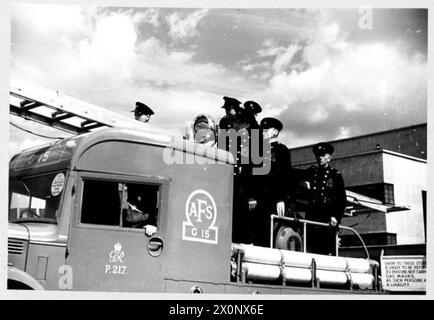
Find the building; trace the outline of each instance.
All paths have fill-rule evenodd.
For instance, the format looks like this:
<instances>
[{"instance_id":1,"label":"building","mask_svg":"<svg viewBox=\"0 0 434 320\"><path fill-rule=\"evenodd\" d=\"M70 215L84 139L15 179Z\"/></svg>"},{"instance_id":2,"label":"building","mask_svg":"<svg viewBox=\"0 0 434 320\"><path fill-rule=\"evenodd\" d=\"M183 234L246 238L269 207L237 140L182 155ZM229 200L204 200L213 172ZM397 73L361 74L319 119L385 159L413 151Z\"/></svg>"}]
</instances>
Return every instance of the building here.
<instances>
[{"instance_id":1,"label":"building","mask_svg":"<svg viewBox=\"0 0 434 320\"><path fill-rule=\"evenodd\" d=\"M331 141L335 149L332 165L342 173L345 181L346 189L369 198L373 203L387 205L387 210L381 210L369 209L349 203L341 224L354 227L362 236L367 245L405 245L426 243L427 157L427 123L423 124L339 140ZM294 167L305 168L315 163L311 145L291 149L291 155ZM356 238L348 234L342 236L343 245L355 245Z\"/></svg>"}]
</instances>

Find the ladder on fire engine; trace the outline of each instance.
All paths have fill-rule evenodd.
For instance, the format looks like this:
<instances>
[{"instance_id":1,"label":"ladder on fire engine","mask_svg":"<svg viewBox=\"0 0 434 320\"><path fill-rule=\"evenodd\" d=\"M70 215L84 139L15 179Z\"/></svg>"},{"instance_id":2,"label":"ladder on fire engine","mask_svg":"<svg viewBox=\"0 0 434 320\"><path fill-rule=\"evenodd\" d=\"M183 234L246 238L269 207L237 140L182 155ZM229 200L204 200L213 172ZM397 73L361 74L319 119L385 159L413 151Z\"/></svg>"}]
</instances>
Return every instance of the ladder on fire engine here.
<instances>
[{"instance_id":1,"label":"ladder on fire engine","mask_svg":"<svg viewBox=\"0 0 434 320\"><path fill-rule=\"evenodd\" d=\"M48 89L33 85L29 85L16 79L12 79L10 91L10 114L74 134L80 134L92 131L99 128L108 127L123 127L141 129L145 128L149 130L149 125L135 120L135 119L80 100L66 95L58 91Z\"/></svg>"}]
</instances>

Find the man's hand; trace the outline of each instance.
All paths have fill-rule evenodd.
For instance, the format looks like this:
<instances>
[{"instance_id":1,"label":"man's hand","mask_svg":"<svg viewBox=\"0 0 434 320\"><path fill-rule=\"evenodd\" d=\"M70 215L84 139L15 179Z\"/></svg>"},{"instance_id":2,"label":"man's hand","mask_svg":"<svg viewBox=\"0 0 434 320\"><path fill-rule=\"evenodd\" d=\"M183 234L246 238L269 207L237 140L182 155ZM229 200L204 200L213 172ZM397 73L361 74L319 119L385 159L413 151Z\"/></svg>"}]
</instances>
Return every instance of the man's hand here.
<instances>
[{"instance_id":1,"label":"man's hand","mask_svg":"<svg viewBox=\"0 0 434 320\"><path fill-rule=\"evenodd\" d=\"M147 236L151 236L156 233L157 229L157 227L152 225L146 225L144 226L145 232L145 233Z\"/></svg>"},{"instance_id":2,"label":"man's hand","mask_svg":"<svg viewBox=\"0 0 434 320\"><path fill-rule=\"evenodd\" d=\"M337 239L337 246L340 247L341 247L341 237L338 236Z\"/></svg>"},{"instance_id":3,"label":"man's hand","mask_svg":"<svg viewBox=\"0 0 434 320\"><path fill-rule=\"evenodd\" d=\"M330 220L329 224L331 225L329 226L336 227L338 223L336 218L335 217L331 217Z\"/></svg>"},{"instance_id":4,"label":"man's hand","mask_svg":"<svg viewBox=\"0 0 434 320\"><path fill-rule=\"evenodd\" d=\"M249 207L249 211L251 211L255 209L257 205L257 201L255 199L251 198L249 198L248 203Z\"/></svg>"},{"instance_id":5,"label":"man's hand","mask_svg":"<svg viewBox=\"0 0 434 320\"><path fill-rule=\"evenodd\" d=\"M283 217L285 212L285 205L284 201L281 201L276 204L276 206L277 212L279 217Z\"/></svg>"}]
</instances>

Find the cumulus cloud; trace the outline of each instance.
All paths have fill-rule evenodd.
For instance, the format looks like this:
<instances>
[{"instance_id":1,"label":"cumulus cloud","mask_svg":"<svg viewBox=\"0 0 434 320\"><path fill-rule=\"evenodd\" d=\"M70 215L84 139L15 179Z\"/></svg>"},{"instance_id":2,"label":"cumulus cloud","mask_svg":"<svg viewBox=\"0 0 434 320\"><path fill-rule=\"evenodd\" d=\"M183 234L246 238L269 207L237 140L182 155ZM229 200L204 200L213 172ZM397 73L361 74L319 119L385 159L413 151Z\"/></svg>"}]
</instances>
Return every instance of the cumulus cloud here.
<instances>
[{"instance_id":1,"label":"cumulus cloud","mask_svg":"<svg viewBox=\"0 0 434 320\"><path fill-rule=\"evenodd\" d=\"M11 115L9 121L13 124L10 127L9 156L10 157L19 152L25 149L37 146L44 144L51 143L57 140L53 138L62 137L70 137L72 134L48 127L41 124L37 123L14 116ZM42 136L33 135L28 133L25 133L21 130L24 129ZM50 137L54 139L52 139L45 137Z\"/></svg>"},{"instance_id":2,"label":"cumulus cloud","mask_svg":"<svg viewBox=\"0 0 434 320\"><path fill-rule=\"evenodd\" d=\"M149 8L143 12L141 11L134 14L133 18L133 22L136 24L142 23L147 23L151 25L155 28L156 28L160 27L161 23L160 22L160 10L157 8Z\"/></svg>"},{"instance_id":3,"label":"cumulus cloud","mask_svg":"<svg viewBox=\"0 0 434 320\"><path fill-rule=\"evenodd\" d=\"M194 60L195 52L191 51L170 48L157 38L152 37L139 44L136 49L137 55L136 63L133 68L134 72L133 78L136 84L145 86L150 85L158 87L173 87L182 88L187 91L200 89L200 90L212 92L224 92L228 86L228 83L232 83L234 88L238 90L249 90L248 85L244 83L243 79L229 72L222 65L214 63L199 63Z\"/></svg>"},{"instance_id":4,"label":"cumulus cloud","mask_svg":"<svg viewBox=\"0 0 434 320\"><path fill-rule=\"evenodd\" d=\"M42 4L14 4L11 8L12 21L19 19L21 21L25 22L30 30L33 30L35 36L42 38L59 34L67 32L83 32L86 28L85 20L93 15L97 11L96 7L86 7L62 5ZM82 14L86 11L86 15Z\"/></svg>"},{"instance_id":5,"label":"cumulus cloud","mask_svg":"<svg viewBox=\"0 0 434 320\"><path fill-rule=\"evenodd\" d=\"M137 39L137 35L134 28L131 18L125 15L119 14L114 14L103 18L96 23L95 29L90 38L83 39L79 44L78 59L82 63L86 70L100 72L109 72L121 78L128 78L131 73L131 63L134 62L134 50Z\"/></svg>"},{"instance_id":6,"label":"cumulus cloud","mask_svg":"<svg viewBox=\"0 0 434 320\"><path fill-rule=\"evenodd\" d=\"M25 59L18 59L15 55L14 72L19 69L21 74L31 73L35 83L53 89L58 89L66 94L105 108L113 110L131 117L130 111L135 101L142 101L151 106L156 113L152 120L154 125L183 132L186 121L190 120L199 113L208 113L217 119L224 114L221 108L223 95L243 96L255 88L241 77L217 63L196 61L196 46L176 46L165 37L149 36L144 38L140 33L140 26L144 23L156 22L162 14L157 10L148 9L142 14L130 10L118 11L99 11L92 24L87 26L86 31L79 36L71 38L71 46L59 46L58 50L52 52L49 62L50 68L58 72L48 73L36 64L26 64ZM176 29L170 29L173 35L181 39L196 35L196 27L205 14L207 10L198 10L181 19L181 15L169 14ZM72 33L64 32L65 37L72 36ZM174 17L180 18L179 22Z\"/></svg>"},{"instance_id":7,"label":"cumulus cloud","mask_svg":"<svg viewBox=\"0 0 434 320\"><path fill-rule=\"evenodd\" d=\"M376 42L352 43L343 36L338 25L335 23L320 29L317 35L303 49L290 45L285 51L273 43L259 52L264 56L274 57L273 65L274 75L270 77L268 89L264 92L263 99L282 109L279 116L283 121L287 130L298 132L300 137L304 134L312 135L313 127L323 135L321 140L347 137L351 134L358 134L359 130L370 128L373 132L386 127L383 123L397 122L404 126L409 119L418 122L414 117L419 117L421 123L426 116L426 62L420 54L409 56L404 54L397 45ZM302 50L302 60L308 67L302 70L277 68L277 66L287 66L295 50ZM391 119L388 112L391 108L402 112L399 119ZM286 58L281 58L288 53Z\"/></svg>"},{"instance_id":8,"label":"cumulus cloud","mask_svg":"<svg viewBox=\"0 0 434 320\"><path fill-rule=\"evenodd\" d=\"M287 47L279 45L274 39L267 39L263 41L263 47L257 51L258 58L265 61L257 62L252 62L251 58L242 60L238 64L244 72L255 72L254 77L264 80L268 80L271 75L283 72L293 68L293 62L295 54L301 49L301 46L296 43L290 43Z\"/></svg>"},{"instance_id":9,"label":"cumulus cloud","mask_svg":"<svg viewBox=\"0 0 434 320\"><path fill-rule=\"evenodd\" d=\"M184 122L200 112L210 113L216 117L222 116L221 97L225 95L259 102L263 108L262 116L275 116L280 118L286 127L280 138L291 146L323 140L344 137L387 128L384 124L403 125L426 121L426 58L405 50L400 42L385 41L381 38L359 41L347 36L348 28L315 12L312 19L306 19L304 12L295 24L284 11L260 12L261 22L255 29L245 28L246 21L256 22L258 17L250 11L245 12L218 10L208 15L208 10L185 10L105 8L39 5L17 5L13 7L11 66L12 74L25 77L40 85L60 90L67 94L131 117L130 109L135 101L142 100L157 110L152 122L159 126L181 130ZM218 50L208 43L216 31L205 26L221 27L234 20L230 13L238 15L236 23L241 27L224 35L228 50ZM274 28L264 29L269 21ZM281 31L290 27L291 33ZM279 24L272 23L277 16Z\"/></svg>"},{"instance_id":10,"label":"cumulus cloud","mask_svg":"<svg viewBox=\"0 0 434 320\"><path fill-rule=\"evenodd\" d=\"M43 59L46 51L34 53L34 58L41 57L42 64L27 64L28 59L20 59L14 50L12 65L18 76L31 74L36 83L53 88L69 88L65 93L80 97L92 103L101 105L108 108L118 108L140 94L145 88L149 91L176 87L176 92L208 91L210 96L213 92L226 93L229 84L233 91L242 93L250 90L250 86L240 77L226 69L220 64L195 61L197 47L192 46L181 49L155 36L144 38L140 37L140 25L143 21L156 24L161 14L158 9L148 9L142 13L130 10L118 11L100 11L93 13L94 21L86 25L85 32L78 37L73 33L63 32L66 38L70 37L70 45L60 45L50 55L50 59ZM175 12L166 17L173 27L168 31L172 35L179 38L194 36L199 22L208 10L197 10L185 16ZM33 20L39 20L38 16L28 17ZM68 14L61 10L57 15ZM31 32L27 38L32 42ZM53 72L47 73L49 67ZM88 14L83 12L85 18ZM27 55L28 50L22 54ZM47 68L43 66L46 62Z\"/></svg>"},{"instance_id":11,"label":"cumulus cloud","mask_svg":"<svg viewBox=\"0 0 434 320\"><path fill-rule=\"evenodd\" d=\"M198 35L197 27L208 11L206 8L201 10L197 10L189 14L184 17L178 11L166 17L166 20L170 28L169 34L173 39L178 40L184 40Z\"/></svg>"}]
</instances>

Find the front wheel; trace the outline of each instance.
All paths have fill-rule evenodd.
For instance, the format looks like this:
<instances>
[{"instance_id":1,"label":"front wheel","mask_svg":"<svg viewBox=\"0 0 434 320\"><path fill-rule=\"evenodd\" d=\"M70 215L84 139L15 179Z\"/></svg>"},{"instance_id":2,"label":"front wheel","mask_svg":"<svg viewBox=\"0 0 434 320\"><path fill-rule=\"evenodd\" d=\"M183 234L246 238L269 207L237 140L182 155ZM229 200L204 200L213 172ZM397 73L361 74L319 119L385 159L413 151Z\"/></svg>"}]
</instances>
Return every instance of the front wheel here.
<instances>
[{"instance_id":1,"label":"front wheel","mask_svg":"<svg viewBox=\"0 0 434 320\"><path fill-rule=\"evenodd\" d=\"M25 284L21 282L14 280L8 279L7 284L7 289L10 290L32 290L34 289Z\"/></svg>"}]
</instances>

